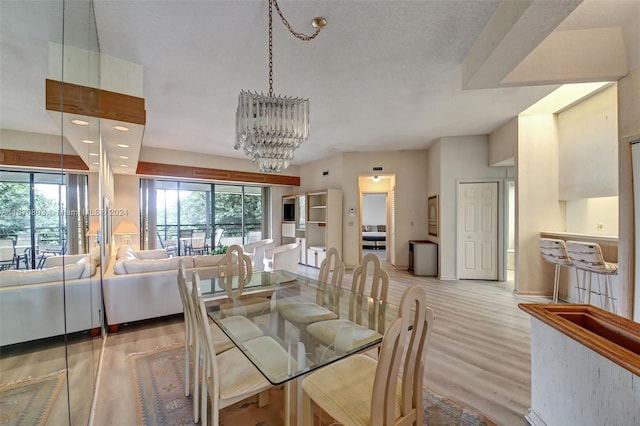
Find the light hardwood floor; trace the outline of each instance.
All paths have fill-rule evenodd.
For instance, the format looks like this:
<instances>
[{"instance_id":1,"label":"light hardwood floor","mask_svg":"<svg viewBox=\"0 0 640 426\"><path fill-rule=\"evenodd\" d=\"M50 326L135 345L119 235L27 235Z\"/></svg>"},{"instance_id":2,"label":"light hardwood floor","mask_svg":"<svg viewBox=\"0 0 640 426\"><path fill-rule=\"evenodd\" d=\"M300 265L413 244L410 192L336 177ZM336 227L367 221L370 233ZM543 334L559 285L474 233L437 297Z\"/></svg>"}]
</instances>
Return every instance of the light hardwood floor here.
<instances>
[{"instance_id":1,"label":"light hardwood floor","mask_svg":"<svg viewBox=\"0 0 640 426\"><path fill-rule=\"evenodd\" d=\"M522 298L512 294L513 282L455 281L440 281L433 278L412 276L405 271L397 271L387 263L385 267L391 274L390 301L398 303L405 289L416 283L425 289L430 305L437 317L426 359L424 384L440 394L451 398L465 406L481 412L500 425L526 425L524 418L530 404L530 317L517 307L518 303L549 302L547 298ZM168 345L184 341L184 327L181 315L123 325L119 332L107 336L102 362L94 421L94 425L137 425L135 393L133 389L129 354L148 351ZM64 351L52 349L47 351L13 356L3 352L0 367L5 382L8 372L20 366L45 362L51 372L52 363L58 363L53 370L64 368ZM58 407L48 424L66 424L63 407ZM317 278L318 269L301 267L299 273ZM343 286L350 287L352 271L347 271ZM61 391L61 397L66 407L66 396Z\"/></svg>"},{"instance_id":2,"label":"light hardwood floor","mask_svg":"<svg viewBox=\"0 0 640 426\"><path fill-rule=\"evenodd\" d=\"M500 425L526 425L524 417L530 405L530 318L516 306L520 302L547 302L548 299L521 298L512 294L512 282L454 281L441 281L432 278L412 276L405 271L397 271L387 264L386 268L391 274L390 300L398 303L404 290L414 284L421 285L427 293L429 303L436 316L436 322L427 354L424 383L438 393L456 400L463 405L481 412ZM179 316L123 326L120 332L108 336L103 360L104 364L95 416L95 425L133 425L136 421L136 405L133 390L128 355L183 341L183 323ZM311 276L317 276L317 269L300 267L300 273ZM351 272L345 275L344 286L350 286Z\"/></svg>"}]
</instances>

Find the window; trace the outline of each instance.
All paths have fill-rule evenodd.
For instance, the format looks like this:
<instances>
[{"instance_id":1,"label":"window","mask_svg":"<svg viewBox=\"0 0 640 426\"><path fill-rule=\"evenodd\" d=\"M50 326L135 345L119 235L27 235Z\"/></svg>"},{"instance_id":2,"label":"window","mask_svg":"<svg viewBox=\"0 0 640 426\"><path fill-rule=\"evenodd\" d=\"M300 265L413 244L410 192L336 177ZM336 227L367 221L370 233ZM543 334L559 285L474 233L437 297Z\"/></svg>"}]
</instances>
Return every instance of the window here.
<instances>
[{"instance_id":1,"label":"window","mask_svg":"<svg viewBox=\"0 0 640 426\"><path fill-rule=\"evenodd\" d=\"M150 205L142 209L149 216L155 215L156 232L158 240L167 241L180 241L179 254L185 253L191 233L195 231L206 232L208 247L216 247L215 232L222 229L221 245L243 244L261 239L268 234L266 227L268 222L263 219L264 207L268 201L269 192L267 187L226 184L156 180L153 185L143 184L140 189L155 187L155 209ZM155 221L143 219L147 227ZM153 197L149 197L149 204L153 204ZM142 201L147 197L141 196Z\"/></svg>"}]
</instances>

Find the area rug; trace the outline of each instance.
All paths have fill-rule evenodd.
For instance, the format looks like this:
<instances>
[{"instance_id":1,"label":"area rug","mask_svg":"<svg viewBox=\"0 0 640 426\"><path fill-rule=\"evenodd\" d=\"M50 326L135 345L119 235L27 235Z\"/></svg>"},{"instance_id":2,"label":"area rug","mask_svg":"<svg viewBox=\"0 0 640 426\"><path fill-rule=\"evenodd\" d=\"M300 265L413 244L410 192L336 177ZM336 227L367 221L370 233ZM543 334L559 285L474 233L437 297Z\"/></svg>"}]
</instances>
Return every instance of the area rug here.
<instances>
[{"instance_id":1,"label":"area rug","mask_svg":"<svg viewBox=\"0 0 640 426\"><path fill-rule=\"evenodd\" d=\"M45 424L60 391L65 381L66 375L64 370L42 377L25 379L18 382L5 384L0 385L0 425L4 426L23 425L43 425Z\"/></svg>"},{"instance_id":2,"label":"area rug","mask_svg":"<svg viewBox=\"0 0 640 426\"><path fill-rule=\"evenodd\" d=\"M130 354L133 382L136 392L138 425L193 425L191 397L184 397L184 347L178 344L166 347L143 353ZM283 406L284 390L280 387L271 389L269 396L269 403L266 407L258 408L256 398L241 402L220 411L220 424L229 426L244 425L269 426L279 426L283 424L282 410L273 408ZM469 426L494 426L495 424L485 417L466 408L426 388L423 394L425 410L424 424L431 426L448 426L452 425Z\"/></svg>"}]
</instances>

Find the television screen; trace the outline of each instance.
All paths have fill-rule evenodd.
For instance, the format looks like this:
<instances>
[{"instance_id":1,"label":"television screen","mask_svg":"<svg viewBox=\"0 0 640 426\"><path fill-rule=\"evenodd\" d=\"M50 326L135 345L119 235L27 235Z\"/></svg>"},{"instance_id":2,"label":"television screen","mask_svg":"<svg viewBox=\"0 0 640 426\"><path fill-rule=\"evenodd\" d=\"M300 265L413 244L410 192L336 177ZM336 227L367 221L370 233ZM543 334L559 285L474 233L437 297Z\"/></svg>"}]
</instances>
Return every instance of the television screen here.
<instances>
[{"instance_id":1,"label":"television screen","mask_svg":"<svg viewBox=\"0 0 640 426\"><path fill-rule=\"evenodd\" d=\"M283 214L283 220L286 221L295 221L295 205L293 204L284 204L283 207L284 207Z\"/></svg>"}]
</instances>

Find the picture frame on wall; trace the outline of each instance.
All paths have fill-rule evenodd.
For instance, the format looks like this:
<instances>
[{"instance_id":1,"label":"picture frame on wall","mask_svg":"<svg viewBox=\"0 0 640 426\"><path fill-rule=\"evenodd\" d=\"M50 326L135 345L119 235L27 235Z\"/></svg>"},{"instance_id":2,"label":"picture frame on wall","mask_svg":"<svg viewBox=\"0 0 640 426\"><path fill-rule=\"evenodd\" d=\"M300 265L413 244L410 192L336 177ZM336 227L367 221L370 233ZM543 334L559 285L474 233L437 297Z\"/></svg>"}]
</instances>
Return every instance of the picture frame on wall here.
<instances>
[{"instance_id":1,"label":"picture frame on wall","mask_svg":"<svg viewBox=\"0 0 640 426\"><path fill-rule=\"evenodd\" d=\"M439 210L438 195L428 196L428 231L429 235L437 237L439 233Z\"/></svg>"}]
</instances>

